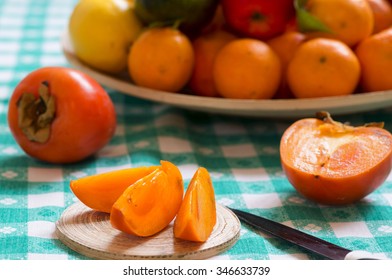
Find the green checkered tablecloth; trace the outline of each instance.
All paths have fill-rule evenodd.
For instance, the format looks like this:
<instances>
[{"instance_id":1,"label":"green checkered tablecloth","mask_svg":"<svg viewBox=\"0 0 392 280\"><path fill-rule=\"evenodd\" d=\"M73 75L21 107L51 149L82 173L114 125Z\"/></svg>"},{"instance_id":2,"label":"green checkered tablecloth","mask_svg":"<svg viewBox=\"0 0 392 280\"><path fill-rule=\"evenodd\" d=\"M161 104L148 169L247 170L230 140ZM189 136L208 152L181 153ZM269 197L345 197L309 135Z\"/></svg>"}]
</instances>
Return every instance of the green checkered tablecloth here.
<instances>
[{"instance_id":1,"label":"green checkered tablecloth","mask_svg":"<svg viewBox=\"0 0 392 280\"><path fill-rule=\"evenodd\" d=\"M263 119L231 117L189 111L160 104L141 100L107 89L117 108L118 125L114 139L93 159L72 165L52 165L43 163L26 156L13 139L7 124L8 100L18 82L31 71L42 66L55 65L68 65L62 53L59 40L66 27L69 16L76 2L63 0L1 0L0 5L0 259L85 259L65 246L55 236L55 223L65 209L77 200L69 188L70 180L87 175L124 167L158 164L162 158L178 165L187 184L198 166L205 166L211 173L218 203L259 214L345 247L353 249L366 250L392 259L392 178L388 178L382 187L357 204L343 207L326 207L307 201L292 188L282 172L279 157L279 143L282 132L293 122ZM240 238L234 247L213 259L317 259L318 257L279 240L257 232L243 225ZM392 109L378 111L336 118L356 124L373 121L385 121L387 130L392 131Z\"/></svg>"}]
</instances>

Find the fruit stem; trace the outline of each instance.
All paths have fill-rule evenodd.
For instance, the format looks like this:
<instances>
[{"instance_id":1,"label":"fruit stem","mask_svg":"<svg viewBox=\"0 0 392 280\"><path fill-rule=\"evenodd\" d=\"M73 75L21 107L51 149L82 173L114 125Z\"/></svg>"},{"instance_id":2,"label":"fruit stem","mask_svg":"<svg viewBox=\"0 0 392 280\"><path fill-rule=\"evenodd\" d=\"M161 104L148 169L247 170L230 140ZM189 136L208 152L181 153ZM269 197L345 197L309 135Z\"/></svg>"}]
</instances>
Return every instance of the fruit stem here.
<instances>
[{"instance_id":1,"label":"fruit stem","mask_svg":"<svg viewBox=\"0 0 392 280\"><path fill-rule=\"evenodd\" d=\"M55 98L50 94L48 81L43 81L38 88L38 97L31 93L23 93L17 101L18 113L18 125L26 137L31 141L41 143L45 143L49 138L51 125L55 116Z\"/></svg>"},{"instance_id":2,"label":"fruit stem","mask_svg":"<svg viewBox=\"0 0 392 280\"><path fill-rule=\"evenodd\" d=\"M334 121L329 112L323 111L321 111L316 113L316 118L317 118L325 122L326 123L331 124L335 126L339 127L343 130L352 130L354 127L346 123L345 124L340 122ZM362 126L369 127L376 127L383 128L384 126L384 122L370 122L372 123L367 123Z\"/></svg>"}]
</instances>

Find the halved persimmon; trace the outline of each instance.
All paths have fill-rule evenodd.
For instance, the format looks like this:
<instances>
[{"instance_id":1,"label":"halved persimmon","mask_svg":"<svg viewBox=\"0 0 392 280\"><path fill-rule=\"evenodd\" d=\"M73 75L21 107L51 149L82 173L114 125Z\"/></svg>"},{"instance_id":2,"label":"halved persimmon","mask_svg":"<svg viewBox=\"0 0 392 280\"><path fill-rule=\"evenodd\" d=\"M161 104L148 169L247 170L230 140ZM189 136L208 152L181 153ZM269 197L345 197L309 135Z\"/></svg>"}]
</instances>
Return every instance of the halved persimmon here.
<instances>
[{"instance_id":1,"label":"halved persimmon","mask_svg":"<svg viewBox=\"0 0 392 280\"><path fill-rule=\"evenodd\" d=\"M334 121L327 112L318 113L318 118L304 118L294 123L286 129L281 139L280 152L282 167L289 181L299 193L309 199L322 204L335 205L342 205L356 202L372 192L384 183L391 170L392 164L392 134L383 128L383 124L371 124L355 127Z\"/></svg>"}]
</instances>

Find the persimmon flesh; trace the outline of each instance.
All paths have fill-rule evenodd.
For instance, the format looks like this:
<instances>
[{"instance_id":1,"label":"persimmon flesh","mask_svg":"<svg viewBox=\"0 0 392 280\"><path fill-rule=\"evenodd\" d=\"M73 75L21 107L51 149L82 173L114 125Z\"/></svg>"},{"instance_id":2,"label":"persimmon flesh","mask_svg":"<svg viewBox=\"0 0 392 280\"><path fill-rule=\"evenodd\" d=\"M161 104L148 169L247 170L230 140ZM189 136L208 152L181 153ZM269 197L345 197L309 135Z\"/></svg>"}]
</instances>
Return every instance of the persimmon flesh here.
<instances>
[{"instance_id":1,"label":"persimmon flesh","mask_svg":"<svg viewBox=\"0 0 392 280\"><path fill-rule=\"evenodd\" d=\"M110 171L103 173L87 176L70 181L70 188L76 197L83 203L90 208L95 209L93 210L110 213L113 205L116 201L126 189L140 179L146 176L160 167L158 166L153 166L149 167L145 166L134 167Z\"/></svg>"},{"instance_id":2,"label":"persimmon flesh","mask_svg":"<svg viewBox=\"0 0 392 280\"><path fill-rule=\"evenodd\" d=\"M323 119L311 118L304 118L294 123L286 129L281 139L280 152L282 168L289 181L297 191L307 198L316 202L329 205L341 205L353 203L363 198L382 185L391 171L392 163L392 134L380 126L366 125L355 127L343 124L332 120L329 115Z\"/></svg>"},{"instance_id":3,"label":"persimmon flesh","mask_svg":"<svg viewBox=\"0 0 392 280\"><path fill-rule=\"evenodd\" d=\"M110 215L110 222L113 227L121 231L132 235L144 237L153 235L164 229L175 217L178 212L182 202L184 189L182 176L177 166L167 161L161 161L161 166L128 187L115 202L112 207Z\"/></svg>"},{"instance_id":4,"label":"persimmon flesh","mask_svg":"<svg viewBox=\"0 0 392 280\"><path fill-rule=\"evenodd\" d=\"M206 168L200 167L196 172L191 180L187 189L182 203L174 223L173 231L175 238L197 242L205 242L211 234L216 223L216 207L214 190L210 175Z\"/></svg>"}]
</instances>

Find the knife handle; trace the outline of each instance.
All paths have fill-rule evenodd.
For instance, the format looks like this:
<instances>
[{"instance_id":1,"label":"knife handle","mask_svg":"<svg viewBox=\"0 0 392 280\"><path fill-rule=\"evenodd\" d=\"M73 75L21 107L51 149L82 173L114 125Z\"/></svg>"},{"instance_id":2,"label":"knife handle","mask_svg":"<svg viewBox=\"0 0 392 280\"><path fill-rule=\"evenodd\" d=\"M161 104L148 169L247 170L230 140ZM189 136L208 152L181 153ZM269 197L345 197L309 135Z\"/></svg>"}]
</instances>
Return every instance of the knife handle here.
<instances>
[{"instance_id":1,"label":"knife handle","mask_svg":"<svg viewBox=\"0 0 392 280\"><path fill-rule=\"evenodd\" d=\"M352 251L345 256L344 260L386 260L389 258L385 258L377 256L377 257L373 254L369 252L365 251L356 250Z\"/></svg>"}]
</instances>

